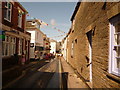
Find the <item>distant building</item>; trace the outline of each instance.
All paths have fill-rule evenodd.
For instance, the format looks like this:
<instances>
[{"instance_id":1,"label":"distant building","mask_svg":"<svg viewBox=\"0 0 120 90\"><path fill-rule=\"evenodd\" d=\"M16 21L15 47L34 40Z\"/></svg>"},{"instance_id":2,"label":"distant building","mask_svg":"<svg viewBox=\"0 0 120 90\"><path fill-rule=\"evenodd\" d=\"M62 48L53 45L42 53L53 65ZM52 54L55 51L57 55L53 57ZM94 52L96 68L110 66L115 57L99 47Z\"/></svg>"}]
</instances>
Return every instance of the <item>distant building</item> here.
<instances>
[{"instance_id":1,"label":"distant building","mask_svg":"<svg viewBox=\"0 0 120 90\"><path fill-rule=\"evenodd\" d=\"M44 36L44 42L43 40L44 44L44 53L50 53L50 40L45 34Z\"/></svg>"},{"instance_id":2,"label":"distant building","mask_svg":"<svg viewBox=\"0 0 120 90\"><path fill-rule=\"evenodd\" d=\"M44 47L44 34L40 29L41 22L37 19L29 19L31 20L27 20L26 24L26 28L27 32L31 33L30 49L30 58L33 59L41 59L42 53L43 55Z\"/></svg>"},{"instance_id":3,"label":"distant building","mask_svg":"<svg viewBox=\"0 0 120 90\"><path fill-rule=\"evenodd\" d=\"M63 57L66 61L67 59L67 50L68 52L67 45L67 37L66 37L62 40L61 44L62 42L61 51L63 55Z\"/></svg>"},{"instance_id":4,"label":"distant building","mask_svg":"<svg viewBox=\"0 0 120 90\"><path fill-rule=\"evenodd\" d=\"M56 53L61 53L61 50L62 46L61 41L60 41L56 43Z\"/></svg>"},{"instance_id":5,"label":"distant building","mask_svg":"<svg viewBox=\"0 0 120 90\"><path fill-rule=\"evenodd\" d=\"M25 27L26 16L27 12L25 8L23 7L22 6L19 2L15 2L5 1L7 2L2 2L2 30L0 30L3 34L2 51L2 57L3 69L5 66L8 67L10 66L8 65L12 63L12 67L13 65L13 61L14 63L14 64L18 64L18 62L22 59L22 55L25 55L25 61L26 63L29 62L29 54L30 40L31 36L30 33L26 32Z\"/></svg>"},{"instance_id":6,"label":"distant building","mask_svg":"<svg viewBox=\"0 0 120 90\"><path fill-rule=\"evenodd\" d=\"M51 38L50 43L51 48L50 53L53 53L55 56L56 53L57 41L56 41L52 39Z\"/></svg>"},{"instance_id":7,"label":"distant building","mask_svg":"<svg viewBox=\"0 0 120 90\"><path fill-rule=\"evenodd\" d=\"M77 4L74 12L71 19L72 25L72 26L67 36L67 49L68 47L67 56L67 60L71 65L80 75L82 79L87 84L92 88L120 88L120 2L78 2Z\"/></svg>"}]
</instances>

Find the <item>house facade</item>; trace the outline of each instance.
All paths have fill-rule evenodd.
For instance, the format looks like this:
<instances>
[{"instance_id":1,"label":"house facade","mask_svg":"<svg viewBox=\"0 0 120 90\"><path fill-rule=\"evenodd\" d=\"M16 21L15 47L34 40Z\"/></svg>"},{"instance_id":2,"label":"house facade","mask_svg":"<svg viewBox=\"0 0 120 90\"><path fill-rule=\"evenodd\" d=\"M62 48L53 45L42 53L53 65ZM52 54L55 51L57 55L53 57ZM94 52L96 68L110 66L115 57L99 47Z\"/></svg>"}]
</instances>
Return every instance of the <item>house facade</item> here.
<instances>
[{"instance_id":1,"label":"house facade","mask_svg":"<svg viewBox=\"0 0 120 90\"><path fill-rule=\"evenodd\" d=\"M44 45L43 43L44 47L44 53L50 53L50 38L47 37L45 33L44 36L44 40L43 41Z\"/></svg>"},{"instance_id":2,"label":"house facade","mask_svg":"<svg viewBox=\"0 0 120 90\"><path fill-rule=\"evenodd\" d=\"M40 26L41 24L40 20L36 19L29 19L31 20L27 20L26 23L26 28L27 32L31 33L31 38L30 45L31 43L30 50L30 58L33 59L41 59L44 49L44 33L40 30Z\"/></svg>"},{"instance_id":3,"label":"house facade","mask_svg":"<svg viewBox=\"0 0 120 90\"><path fill-rule=\"evenodd\" d=\"M70 30L67 36L67 46L68 50L67 55L67 60L76 70L80 75L84 82L90 86L88 87L95 88L120 88L120 41L120 2L78 2L76 6L75 10L71 18L72 25Z\"/></svg>"},{"instance_id":4,"label":"house facade","mask_svg":"<svg viewBox=\"0 0 120 90\"><path fill-rule=\"evenodd\" d=\"M25 55L25 61L26 63L29 62L29 54L30 38L31 37L30 33L26 32L25 29L25 24L27 11L25 9L19 2L15 2L11 0L9 2L9 0L5 2L2 2L2 24L1 26L2 30L0 32L2 32L3 35L2 40L3 38L2 45L2 56L3 66L7 66L3 64L6 64L6 62L10 62L9 63L13 60L17 61L16 60L16 58L12 58L17 55L18 57L19 55L19 61L22 57L22 55Z\"/></svg>"},{"instance_id":5,"label":"house facade","mask_svg":"<svg viewBox=\"0 0 120 90\"><path fill-rule=\"evenodd\" d=\"M56 53L61 53L62 43L61 41L57 41L56 46Z\"/></svg>"},{"instance_id":6,"label":"house facade","mask_svg":"<svg viewBox=\"0 0 120 90\"><path fill-rule=\"evenodd\" d=\"M65 60L67 60L67 50L68 52L67 43L67 37L66 37L62 40L62 44L61 51L62 49L61 53L62 53Z\"/></svg>"},{"instance_id":7,"label":"house facade","mask_svg":"<svg viewBox=\"0 0 120 90\"><path fill-rule=\"evenodd\" d=\"M57 41L56 41L52 39L51 38L50 43L51 48L50 53L53 53L55 56L56 53Z\"/></svg>"}]
</instances>

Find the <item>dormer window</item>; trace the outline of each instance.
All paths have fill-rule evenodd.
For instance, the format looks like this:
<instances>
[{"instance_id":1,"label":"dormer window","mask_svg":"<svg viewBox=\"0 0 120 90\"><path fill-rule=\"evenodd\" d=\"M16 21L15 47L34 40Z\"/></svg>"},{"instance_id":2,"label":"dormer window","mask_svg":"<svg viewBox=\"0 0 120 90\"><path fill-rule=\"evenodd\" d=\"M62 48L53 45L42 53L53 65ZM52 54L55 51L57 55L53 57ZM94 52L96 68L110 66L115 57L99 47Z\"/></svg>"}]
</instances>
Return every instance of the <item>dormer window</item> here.
<instances>
[{"instance_id":1,"label":"dormer window","mask_svg":"<svg viewBox=\"0 0 120 90\"><path fill-rule=\"evenodd\" d=\"M5 4L4 15L4 19L10 22L11 22L11 18L12 10L12 4L11 3L6 1Z\"/></svg>"}]
</instances>

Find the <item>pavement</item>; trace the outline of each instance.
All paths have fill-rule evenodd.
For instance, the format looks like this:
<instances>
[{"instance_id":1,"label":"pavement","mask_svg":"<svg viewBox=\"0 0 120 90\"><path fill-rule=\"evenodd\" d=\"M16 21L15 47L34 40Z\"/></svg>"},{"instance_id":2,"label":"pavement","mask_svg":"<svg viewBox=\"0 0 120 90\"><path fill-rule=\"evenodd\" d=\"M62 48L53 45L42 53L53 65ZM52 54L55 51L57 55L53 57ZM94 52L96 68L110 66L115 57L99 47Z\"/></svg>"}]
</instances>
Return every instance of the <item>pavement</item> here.
<instances>
[{"instance_id":1,"label":"pavement","mask_svg":"<svg viewBox=\"0 0 120 90\"><path fill-rule=\"evenodd\" d=\"M61 58L61 62L64 74L66 71L67 75L67 87L71 89L74 88L72 89L77 88L88 88L88 86L76 75L74 70L66 61L62 56Z\"/></svg>"}]
</instances>

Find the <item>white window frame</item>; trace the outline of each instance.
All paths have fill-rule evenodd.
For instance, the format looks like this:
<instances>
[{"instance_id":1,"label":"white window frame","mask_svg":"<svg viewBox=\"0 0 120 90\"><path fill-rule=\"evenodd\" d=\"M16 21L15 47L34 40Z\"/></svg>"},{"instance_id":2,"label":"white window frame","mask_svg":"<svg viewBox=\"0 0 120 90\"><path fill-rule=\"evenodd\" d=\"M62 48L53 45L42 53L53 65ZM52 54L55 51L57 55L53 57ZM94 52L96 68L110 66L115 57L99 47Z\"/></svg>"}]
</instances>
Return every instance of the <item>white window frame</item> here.
<instances>
[{"instance_id":1,"label":"white window frame","mask_svg":"<svg viewBox=\"0 0 120 90\"><path fill-rule=\"evenodd\" d=\"M11 16L12 12L12 4L8 1L4 2L7 3L7 7L5 4L5 8L7 9L6 14L5 13L3 14L7 16L4 16L4 19L10 22L11 22L11 18L12 14ZM9 12L10 10L10 18L8 18L9 16L8 17L9 13L8 15ZM10 3L10 7L9 9L9 5Z\"/></svg>"},{"instance_id":2,"label":"white window frame","mask_svg":"<svg viewBox=\"0 0 120 90\"><path fill-rule=\"evenodd\" d=\"M9 50L10 52L9 51L10 55L14 55L15 54L16 46L16 39L14 37L10 37L10 46Z\"/></svg>"},{"instance_id":3,"label":"white window frame","mask_svg":"<svg viewBox=\"0 0 120 90\"><path fill-rule=\"evenodd\" d=\"M115 60L115 56L112 55L114 55L114 51L113 50L115 45L116 47L115 42L115 26L114 25L119 22L120 22L120 19L118 21L118 17L119 19L120 17L120 15L118 16L113 18L110 23L109 25L110 27L110 34L109 39L110 37L109 46L109 73L119 76L120 76L120 68L117 68L117 63L116 65L117 62Z\"/></svg>"},{"instance_id":4,"label":"white window frame","mask_svg":"<svg viewBox=\"0 0 120 90\"><path fill-rule=\"evenodd\" d=\"M19 8L18 9L18 25L21 29L22 25L22 18L23 14L22 16L23 11Z\"/></svg>"},{"instance_id":5,"label":"white window frame","mask_svg":"<svg viewBox=\"0 0 120 90\"><path fill-rule=\"evenodd\" d=\"M3 41L4 48L3 49L3 56L9 56L9 47L10 45L9 40L9 36L6 35L5 37L5 41ZM8 40L7 42L7 38L8 36ZM7 45L8 45L8 46L7 47Z\"/></svg>"},{"instance_id":6,"label":"white window frame","mask_svg":"<svg viewBox=\"0 0 120 90\"><path fill-rule=\"evenodd\" d=\"M22 55L22 39L19 39L19 55Z\"/></svg>"},{"instance_id":7,"label":"white window frame","mask_svg":"<svg viewBox=\"0 0 120 90\"><path fill-rule=\"evenodd\" d=\"M16 38L14 36L13 41L13 54L17 53L16 52Z\"/></svg>"}]
</instances>

